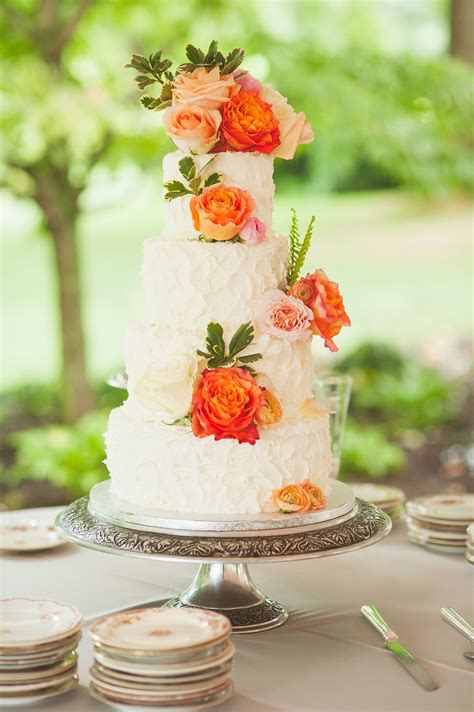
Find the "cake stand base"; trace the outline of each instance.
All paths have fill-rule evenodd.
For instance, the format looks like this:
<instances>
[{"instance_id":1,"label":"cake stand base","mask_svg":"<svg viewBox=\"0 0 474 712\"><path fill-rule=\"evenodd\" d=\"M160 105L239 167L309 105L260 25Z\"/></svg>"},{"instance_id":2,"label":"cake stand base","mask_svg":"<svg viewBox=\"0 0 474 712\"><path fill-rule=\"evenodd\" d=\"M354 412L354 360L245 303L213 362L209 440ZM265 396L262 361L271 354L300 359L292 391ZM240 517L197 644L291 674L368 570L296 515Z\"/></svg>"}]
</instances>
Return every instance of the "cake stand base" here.
<instances>
[{"instance_id":1,"label":"cake stand base","mask_svg":"<svg viewBox=\"0 0 474 712\"><path fill-rule=\"evenodd\" d=\"M201 564L191 585L179 596L169 600L164 606L169 607L176 607L187 606L211 609L224 615L231 621L234 633L250 633L257 632L280 626L286 622L289 616L288 612L278 603L268 598L257 589L251 579L247 566L242 564L214 563L212 564Z\"/></svg>"}]
</instances>

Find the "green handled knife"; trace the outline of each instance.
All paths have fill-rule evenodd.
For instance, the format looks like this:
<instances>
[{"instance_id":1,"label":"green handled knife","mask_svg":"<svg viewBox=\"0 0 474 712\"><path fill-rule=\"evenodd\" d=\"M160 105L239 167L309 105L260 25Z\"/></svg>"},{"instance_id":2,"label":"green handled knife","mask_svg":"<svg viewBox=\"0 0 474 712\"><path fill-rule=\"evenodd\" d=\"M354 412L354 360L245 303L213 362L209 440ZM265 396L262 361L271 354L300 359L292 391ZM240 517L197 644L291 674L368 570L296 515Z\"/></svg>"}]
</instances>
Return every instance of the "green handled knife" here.
<instances>
[{"instance_id":1,"label":"green handled knife","mask_svg":"<svg viewBox=\"0 0 474 712\"><path fill-rule=\"evenodd\" d=\"M399 641L397 635L387 624L373 605L365 605L361 607L361 611L364 616L376 629L383 637L387 648L391 651L408 672L422 687L428 691L438 690L438 686L429 674L417 661Z\"/></svg>"}]
</instances>

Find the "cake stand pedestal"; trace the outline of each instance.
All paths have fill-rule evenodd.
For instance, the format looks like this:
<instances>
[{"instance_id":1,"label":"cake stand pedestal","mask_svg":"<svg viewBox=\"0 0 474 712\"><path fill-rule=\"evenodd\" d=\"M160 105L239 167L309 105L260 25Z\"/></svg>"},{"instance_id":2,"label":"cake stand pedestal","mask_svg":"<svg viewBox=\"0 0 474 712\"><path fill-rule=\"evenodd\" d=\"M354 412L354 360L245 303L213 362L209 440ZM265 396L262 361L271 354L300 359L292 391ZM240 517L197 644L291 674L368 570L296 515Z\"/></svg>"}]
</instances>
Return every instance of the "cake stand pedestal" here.
<instances>
[{"instance_id":1,"label":"cake stand pedestal","mask_svg":"<svg viewBox=\"0 0 474 712\"><path fill-rule=\"evenodd\" d=\"M235 633L252 633L282 625L288 618L288 613L282 606L259 591L252 582L247 565L255 563L282 562L347 553L378 542L390 532L391 519L375 506L354 498L349 487L336 481L326 509L299 515L270 514L266 515L246 515L232 521L220 516L206 521L202 515L158 513L142 508L133 508L110 494L109 483L102 483L92 490L90 497L83 497L70 505L57 517L56 526L61 535L72 542L95 550L122 555L180 562L192 562L201 564L193 581L185 591L165 604L170 607L191 606L215 610L229 617Z\"/></svg>"}]
</instances>

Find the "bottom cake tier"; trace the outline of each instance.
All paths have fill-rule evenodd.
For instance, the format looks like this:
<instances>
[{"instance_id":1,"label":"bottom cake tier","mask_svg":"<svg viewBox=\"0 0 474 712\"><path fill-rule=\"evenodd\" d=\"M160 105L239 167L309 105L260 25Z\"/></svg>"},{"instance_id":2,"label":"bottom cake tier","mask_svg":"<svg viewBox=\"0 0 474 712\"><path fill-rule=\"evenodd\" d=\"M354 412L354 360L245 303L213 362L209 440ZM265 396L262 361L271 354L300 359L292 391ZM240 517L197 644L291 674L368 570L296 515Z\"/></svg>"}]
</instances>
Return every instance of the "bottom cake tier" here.
<instances>
[{"instance_id":1,"label":"bottom cake tier","mask_svg":"<svg viewBox=\"0 0 474 712\"><path fill-rule=\"evenodd\" d=\"M276 489L308 479L327 495L330 491L331 456L330 451L329 420L326 414L286 421L260 433L260 438L254 446L229 439L215 441L213 437L197 438L187 429L145 419L126 404L112 411L105 437L107 457L106 461L111 477L111 487L114 494L131 503L171 511L224 514L256 513L275 510L271 495Z\"/></svg>"}]
</instances>

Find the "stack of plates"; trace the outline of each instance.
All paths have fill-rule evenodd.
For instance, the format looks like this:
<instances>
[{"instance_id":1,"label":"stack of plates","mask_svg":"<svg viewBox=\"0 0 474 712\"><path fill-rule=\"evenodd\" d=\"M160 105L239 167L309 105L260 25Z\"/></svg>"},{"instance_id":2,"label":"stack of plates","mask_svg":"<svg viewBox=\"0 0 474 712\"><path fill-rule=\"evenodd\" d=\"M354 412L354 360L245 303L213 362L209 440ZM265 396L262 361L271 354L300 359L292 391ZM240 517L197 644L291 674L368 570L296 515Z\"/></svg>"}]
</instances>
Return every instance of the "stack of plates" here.
<instances>
[{"instance_id":1,"label":"stack of plates","mask_svg":"<svg viewBox=\"0 0 474 712\"><path fill-rule=\"evenodd\" d=\"M474 564L474 524L470 524L467 529L467 539L465 557L469 564Z\"/></svg>"},{"instance_id":2,"label":"stack of plates","mask_svg":"<svg viewBox=\"0 0 474 712\"><path fill-rule=\"evenodd\" d=\"M208 709L229 699L233 692L231 677L232 660L236 649L230 641L231 625L227 618L211 611L193 608L147 608L127 611L102 618L91 626L91 635L95 643L95 660L91 670L91 693L97 700L113 705L150 707L154 709L180 711Z\"/></svg>"},{"instance_id":3,"label":"stack of plates","mask_svg":"<svg viewBox=\"0 0 474 712\"><path fill-rule=\"evenodd\" d=\"M447 494L420 497L410 501L406 504L408 537L412 541L433 550L445 553L464 553L468 542L467 528L474 520L474 495L470 494L451 495Z\"/></svg>"},{"instance_id":4,"label":"stack of plates","mask_svg":"<svg viewBox=\"0 0 474 712\"><path fill-rule=\"evenodd\" d=\"M8 598L0 600L0 694L3 704L20 705L40 700L69 691L78 684L76 648L80 639L82 618L78 610L70 605L47 599Z\"/></svg>"},{"instance_id":5,"label":"stack of plates","mask_svg":"<svg viewBox=\"0 0 474 712\"><path fill-rule=\"evenodd\" d=\"M398 488L383 485L368 483L349 483L354 492L355 496L363 500L374 504L387 513L391 517L392 521L396 521L400 517L404 510L405 496L404 492Z\"/></svg>"}]
</instances>

